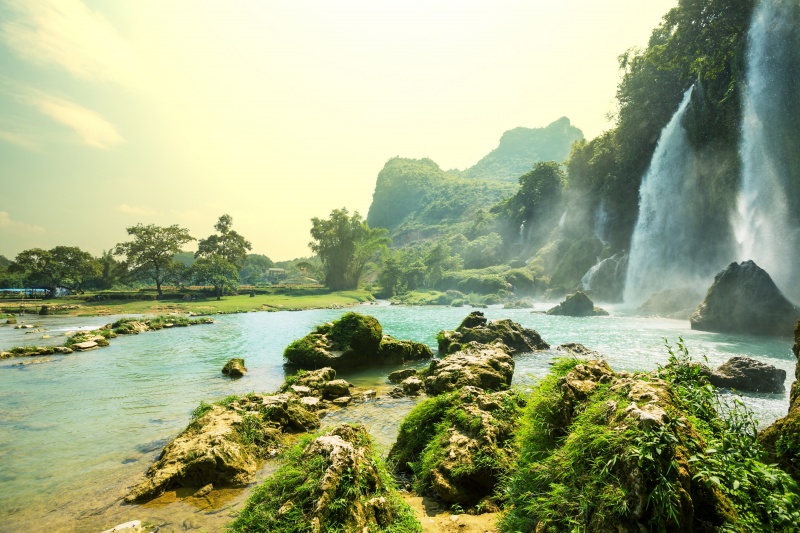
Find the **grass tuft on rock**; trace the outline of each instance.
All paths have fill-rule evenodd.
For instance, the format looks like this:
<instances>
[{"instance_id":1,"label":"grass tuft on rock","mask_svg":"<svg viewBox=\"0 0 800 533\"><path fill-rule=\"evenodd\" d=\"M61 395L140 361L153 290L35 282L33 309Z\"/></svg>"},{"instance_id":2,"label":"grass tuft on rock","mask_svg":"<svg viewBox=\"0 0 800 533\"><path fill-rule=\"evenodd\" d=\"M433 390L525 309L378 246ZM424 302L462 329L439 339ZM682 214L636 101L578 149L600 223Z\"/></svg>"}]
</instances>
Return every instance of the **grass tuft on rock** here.
<instances>
[{"instance_id":1,"label":"grass tuft on rock","mask_svg":"<svg viewBox=\"0 0 800 533\"><path fill-rule=\"evenodd\" d=\"M238 518L229 527L229 531L237 532L294 533L342 533L367 530L374 533L416 533L423 531L413 512L400 498L393 480L373 448L372 440L363 426L341 425L324 434L306 436L285 453L282 466L275 474L254 491Z\"/></svg>"}]
</instances>

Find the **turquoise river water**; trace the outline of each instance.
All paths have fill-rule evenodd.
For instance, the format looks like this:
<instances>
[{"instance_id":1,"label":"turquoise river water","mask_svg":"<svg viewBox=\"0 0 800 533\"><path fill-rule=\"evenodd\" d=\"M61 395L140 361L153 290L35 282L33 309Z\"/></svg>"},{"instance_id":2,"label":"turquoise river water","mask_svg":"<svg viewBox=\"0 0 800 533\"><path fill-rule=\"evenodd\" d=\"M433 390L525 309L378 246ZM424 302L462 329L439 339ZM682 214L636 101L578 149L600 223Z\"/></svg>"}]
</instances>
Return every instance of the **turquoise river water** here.
<instances>
[{"instance_id":1,"label":"turquoise river water","mask_svg":"<svg viewBox=\"0 0 800 533\"><path fill-rule=\"evenodd\" d=\"M188 424L191 411L202 401L211 401L233 394L275 391L284 380L282 353L287 343L308 333L316 325L339 317L344 310L315 310L298 312L254 313L219 316L214 324L152 332L113 339L109 347L66 356L26 359L23 366L20 359L0 360L0 531L100 531L135 518L159 526L159 531L220 531L244 502L249 490L221 490L201 500L172 493L144 506L122 504L122 498L153 462L164 445ZM709 366L717 366L735 354L754 357L787 370L786 394L750 394L743 397L763 426L786 414L795 361L789 338L769 338L690 331L688 321L633 317L612 309L611 317L582 318L556 317L526 310L508 310L493 306L484 311L488 318L510 318L537 331L552 345L575 341L603 354L614 370L649 370L666 361L665 338L674 343L682 336L694 358L708 357ZM387 334L435 345L437 331L455 328L470 310L466 308L432 307L404 307L375 304L354 309L378 318ZM379 393L378 399L331 414L322 421L327 425L343 421L364 423L385 450L391 445L401 420L416 402L410 399L395 400ZM0 349L33 344L62 344L66 331L99 327L115 318L38 317L26 319L42 326L35 332L0 326ZM556 351L516 355L515 385L526 387L545 374ZM338 373L358 386L389 390L385 377L394 367ZM231 357L243 357L250 373L236 381L225 378L219 371ZM268 463L258 477L262 481L276 466Z\"/></svg>"}]
</instances>

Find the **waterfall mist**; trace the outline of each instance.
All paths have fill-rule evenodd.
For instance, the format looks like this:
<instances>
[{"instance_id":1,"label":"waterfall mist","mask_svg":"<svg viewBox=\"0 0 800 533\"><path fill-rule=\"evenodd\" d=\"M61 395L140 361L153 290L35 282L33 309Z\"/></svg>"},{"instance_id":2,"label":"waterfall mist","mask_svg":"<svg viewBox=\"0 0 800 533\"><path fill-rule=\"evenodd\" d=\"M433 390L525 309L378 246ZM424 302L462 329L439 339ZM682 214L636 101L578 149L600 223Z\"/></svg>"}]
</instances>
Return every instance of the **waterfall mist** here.
<instances>
[{"instance_id":1,"label":"waterfall mist","mask_svg":"<svg viewBox=\"0 0 800 533\"><path fill-rule=\"evenodd\" d=\"M778 287L797 301L800 297L800 259L797 254L800 241L797 225L792 222L792 195L793 185L800 179L798 142L800 111L800 36L800 4L791 0L763 0L756 8L748 35L746 83L743 95L744 105L740 151L742 170L741 186L733 226L739 249L739 260L753 260L770 274Z\"/></svg>"},{"instance_id":2,"label":"waterfall mist","mask_svg":"<svg viewBox=\"0 0 800 533\"><path fill-rule=\"evenodd\" d=\"M704 234L703 214L694 201L701 193L700 163L690 143L682 121L690 104L693 87L685 93L678 109L661 133L649 167L642 181L640 189L639 213L631 243L624 293L625 304L638 305L655 293L679 287L696 287L704 293L719 265L708 256L709 251Z\"/></svg>"}]
</instances>

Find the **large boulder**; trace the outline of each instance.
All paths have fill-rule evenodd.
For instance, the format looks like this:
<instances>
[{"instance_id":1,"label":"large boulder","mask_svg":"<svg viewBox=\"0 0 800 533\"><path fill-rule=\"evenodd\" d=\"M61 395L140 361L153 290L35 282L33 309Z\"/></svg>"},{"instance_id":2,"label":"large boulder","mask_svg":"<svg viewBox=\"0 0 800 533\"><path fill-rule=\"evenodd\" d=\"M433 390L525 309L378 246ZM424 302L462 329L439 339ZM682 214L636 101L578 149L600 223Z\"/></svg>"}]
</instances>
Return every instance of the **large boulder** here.
<instances>
[{"instance_id":1,"label":"large boulder","mask_svg":"<svg viewBox=\"0 0 800 533\"><path fill-rule=\"evenodd\" d=\"M461 351L449 355L443 359L434 359L424 374L424 387L427 394L436 395L467 386L472 386L485 390L499 390L509 387L513 378L514 366L514 361L507 352L507 348L500 344L486 345L472 342L462 347Z\"/></svg>"},{"instance_id":2,"label":"large boulder","mask_svg":"<svg viewBox=\"0 0 800 533\"><path fill-rule=\"evenodd\" d=\"M127 502L141 502L155 498L167 490L183 487L200 488L211 484L215 487L226 486L242 486L250 483L265 459L278 453L284 432L305 432L320 427L319 415L308 410L298 397L288 393L265 395L252 393L245 396L211 405L202 403L193 414L194 419L187 428L166 446L155 463L148 469L145 479L133 487L126 498Z\"/></svg>"},{"instance_id":3,"label":"large boulder","mask_svg":"<svg viewBox=\"0 0 800 533\"><path fill-rule=\"evenodd\" d=\"M550 349L548 345L535 330L525 328L519 324L508 319L488 321L482 311L474 311L465 318L455 331L442 331L437 335L439 352L441 356L461 350L462 346L472 342L483 344L491 344L499 341L509 349L509 353L522 353Z\"/></svg>"},{"instance_id":4,"label":"large boulder","mask_svg":"<svg viewBox=\"0 0 800 533\"><path fill-rule=\"evenodd\" d=\"M382 335L382 328L378 320L373 317L351 312L344 314L340 319L319 326L310 334L291 343L284 351L284 357L289 365L303 369L315 369L328 366L336 369L368 366L401 364L409 360L430 358L433 354L426 345L410 341L398 341L387 335Z\"/></svg>"},{"instance_id":5,"label":"large boulder","mask_svg":"<svg viewBox=\"0 0 800 533\"><path fill-rule=\"evenodd\" d=\"M720 388L728 388L746 392L781 393L785 391L784 383L786 376L786 372L771 365L748 357L737 356L730 359L708 375L709 382Z\"/></svg>"},{"instance_id":6,"label":"large boulder","mask_svg":"<svg viewBox=\"0 0 800 533\"><path fill-rule=\"evenodd\" d=\"M547 311L548 315L570 316L577 317L600 316L608 315L608 312L598 307L595 307L593 302L583 291L578 291L566 297L561 303Z\"/></svg>"},{"instance_id":7,"label":"large boulder","mask_svg":"<svg viewBox=\"0 0 800 533\"><path fill-rule=\"evenodd\" d=\"M245 415L221 406L215 405L167 445L156 462L151 466L146 475L146 479L135 486L126 498L128 502L144 501L158 496L166 490L181 487L204 487L210 483L216 486L242 486L251 481L260 464L258 449L277 445L281 431L270 427L262 421L256 422L255 415ZM257 427L257 441L249 443L243 441L241 434L244 425Z\"/></svg>"},{"instance_id":8,"label":"large boulder","mask_svg":"<svg viewBox=\"0 0 800 533\"><path fill-rule=\"evenodd\" d=\"M389 458L398 472L413 474L416 492L420 494L432 493L449 504L457 504L467 507L481 503L479 510L494 508L487 503L497 495L498 482L507 477L516 464L516 448L511 445L524 404L524 396L508 391L490 393L475 387L468 386L421 403L408 415L401 425L396 443L391 448Z\"/></svg>"},{"instance_id":9,"label":"large boulder","mask_svg":"<svg viewBox=\"0 0 800 533\"><path fill-rule=\"evenodd\" d=\"M789 412L787 416L778 420L760 433L758 437L766 452L770 462L776 463L793 477L796 481L800 483L800 321L798 321L794 330L794 338L793 352L798 361L795 368L795 380L791 388Z\"/></svg>"},{"instance_id":10,"label":"large boulder","mask_svg":"<svg viewBox=\"0 0 800 533\"><path fill-rule=\"evenodd\" d=\"M230 526L232 532L253 532L280 533L288 531L330 532L335 531L361 532L370 531L397 531L420 532L421 528L412 511L401 499L388 472L372 446L372 440L363 425L354 426L343 424L318 437L302 441L287 457L280 469L255 491L238 517Z\"/></svg>"},{"instance_id":11,"label":"large boulder","mask_svg":"<svg viewBox=\"0 0 800 533\"><path fill-rule=\"evenodd\" d=\"M651 295L650 298L637 308L637 313L642 315L653 316L686 320L690 317L692 313L702 301L703 297L693 289L689 288L680 288L678 289L670 289Z\"/></svg>"},{"instance_id":12,"label":"large boulder","mask_svg":"<svg viewBox=\"0 0 800 533\"><path fill-rule=\"evenodd\" d=\"M690 317L691 329L707 331L767 335L789 335L794 324L800 316L800 310L783 295L774 283L768 273L759 267L752 261L746 261L738 264L734 262L716 276L703 301Z\"/></svg>"}]
</instances>

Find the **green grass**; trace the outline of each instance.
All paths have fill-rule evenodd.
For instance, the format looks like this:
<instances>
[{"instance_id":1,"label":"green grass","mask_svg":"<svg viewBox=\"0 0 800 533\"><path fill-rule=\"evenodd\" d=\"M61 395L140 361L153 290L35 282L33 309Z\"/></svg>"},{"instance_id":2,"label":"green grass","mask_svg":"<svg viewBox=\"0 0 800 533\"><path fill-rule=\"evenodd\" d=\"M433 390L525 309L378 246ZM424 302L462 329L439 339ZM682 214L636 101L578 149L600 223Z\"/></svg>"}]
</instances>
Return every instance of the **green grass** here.
<instances>
[{"instance_id":1,"label":"green grass","mask_svg":"<svg viewBox=\"0 0 800 533\"><path fill-rule=\"evenodd\" d=\"M381 527L373 523L369 525L369 531L376 533L418 533L422 530L413 512L401 499L391 478L382 461L372 448L372 440L363 429L353 446L365 448L365 461L348 468L343 472L329 503L327 514L321 515L318 531L312 524L316 505L321 495L320 481L329 465L329 458L323 455L304 456L304 451L319 435L308 435L301 438L297 444L284 453L282 465L277 472L254 491L238 518L228 526L228 531L239 532L290 533L308 533L315 531L322 533L345 533L352 531L350 511L356 501L363 503L372 498L385 497L392 516L390 523ZM363 474L373 469L377 474L377 486L373 485L374 478Z\"/></svg>"},{"instance_id":2,"label":"green grass","mask_svg":"<svg viewBox=\"0 0 800 533\"><path fill-rule=\"evenodd\" d=\"M116 314L157 314L180 313L210 314L261 311L297 310L336 307L345 307L374 300L372 296L367 290L357 290L332 292L320 289L310 290L289 288L264 294L256 294L253 298L246 294L222 297L219 301L214 298L202 298L195 301L184 301L170 298L162 300L146 299L111 299L99 301L85 301L74 298L63 298L64 303L79 304L75 309L70 309L68 314L75 316L92 316ZM40 307L41 303L31 307L32 312Z\"/></svg>"}]
</instances>

